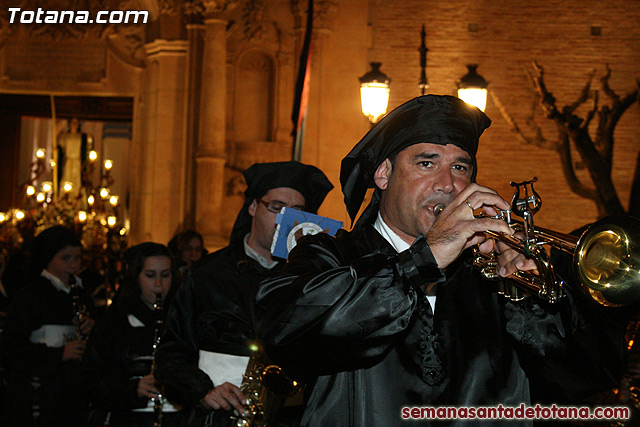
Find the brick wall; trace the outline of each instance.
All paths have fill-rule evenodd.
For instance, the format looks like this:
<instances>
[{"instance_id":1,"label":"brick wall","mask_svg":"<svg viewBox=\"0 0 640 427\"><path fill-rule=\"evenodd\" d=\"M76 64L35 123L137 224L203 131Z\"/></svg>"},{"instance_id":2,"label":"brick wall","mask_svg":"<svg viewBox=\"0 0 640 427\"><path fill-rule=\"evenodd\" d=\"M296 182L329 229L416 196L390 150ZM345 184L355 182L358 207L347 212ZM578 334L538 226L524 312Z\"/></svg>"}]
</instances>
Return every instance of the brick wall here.
<instances>
[{"instance_id":1,"label":"brick wall","mask_svg":"<svg viewBox=\"0 0 640 427\"><path fill-rule=\"evenodd\" d=\"M457 1L382 0L371 2L372 43L368 59L382 62L382 71L392 78L390 109L418 94L420 26L426 26L428 51L427 74L430 85L428 93L454 94L456 80L466 73L466 64L479 63L478 72L490 82L489 87L524 131L528 129L524 121L531 109L533 93L525 73L534 59L544 67L547 87L556 96L558 108L576 100L592 68L597 70L593 88L599 88L598 78L604 73L607 62L613 68L609 86L621 96L633 90L640 75L640 2L617 0L604 2L593 0L548 1ZM573 194L569 189L562 175L558 156L555 152L520 144L490 98L485 112L493 119L493 125L482 138L478 157L479 169L478 182L497 188L507 200L513 194L508 181L539 177L536 188L544 200L542 211L536 216L537 224L567 232L597 218L594 204ZM640 147L640 111L636 102L624 115L616 128L613 178L623 205L627 207L632 175ZM548 139L555 140L557 135L553 124L538 114L537 119ZM592 26L600 26L601 36L591 35ZM578 174L589 182L586 170L578 170ZM477 27L477 32L469 31L470 24ZM601 102L607 101L601 93Z\"/></svg>"}]
</instances>

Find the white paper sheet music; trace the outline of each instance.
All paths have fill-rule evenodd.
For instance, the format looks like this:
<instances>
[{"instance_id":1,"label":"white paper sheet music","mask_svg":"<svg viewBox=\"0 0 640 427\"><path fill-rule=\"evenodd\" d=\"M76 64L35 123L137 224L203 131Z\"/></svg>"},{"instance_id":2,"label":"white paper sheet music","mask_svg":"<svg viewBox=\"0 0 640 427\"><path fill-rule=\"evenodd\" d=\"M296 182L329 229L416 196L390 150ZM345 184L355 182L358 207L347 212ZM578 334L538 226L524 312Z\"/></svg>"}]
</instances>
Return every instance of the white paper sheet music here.
<instances>
[{"instance_id":1,"label":"white paper sheet music","mask_svg":"<svg viewBox=\"0 0 640 427\"><path fill-rule=\"evenodd\" d=\"M198 367L208 375L216 387L224 383L225 381L240 387L245 372L249 361L249 356L239 356L200 350Z\"/></svg>"}]
</instances>

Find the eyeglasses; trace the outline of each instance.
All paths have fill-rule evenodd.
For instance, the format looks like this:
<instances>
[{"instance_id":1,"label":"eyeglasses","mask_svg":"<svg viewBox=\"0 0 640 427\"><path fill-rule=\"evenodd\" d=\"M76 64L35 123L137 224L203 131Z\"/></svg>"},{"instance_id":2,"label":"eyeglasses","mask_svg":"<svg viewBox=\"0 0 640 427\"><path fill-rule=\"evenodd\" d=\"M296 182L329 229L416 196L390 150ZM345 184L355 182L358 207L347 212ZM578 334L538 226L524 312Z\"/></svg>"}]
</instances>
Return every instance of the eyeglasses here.
<instances>
[{"instance_id":1,"label":"eyeglasses","mask_svg":"<svg viewBox=\"0 0 640 427\"><path fill-rule=\"evenodd\" d=\"M304 206L297 205L295 206L288 206L285 204L281 202L277 201L267 201L260 199L256 199L259 203L263 204L268 211L274 213L280 213L281 209L284 207L290 207L295 209L304 210Z\"/></svg>"}]
</instances>

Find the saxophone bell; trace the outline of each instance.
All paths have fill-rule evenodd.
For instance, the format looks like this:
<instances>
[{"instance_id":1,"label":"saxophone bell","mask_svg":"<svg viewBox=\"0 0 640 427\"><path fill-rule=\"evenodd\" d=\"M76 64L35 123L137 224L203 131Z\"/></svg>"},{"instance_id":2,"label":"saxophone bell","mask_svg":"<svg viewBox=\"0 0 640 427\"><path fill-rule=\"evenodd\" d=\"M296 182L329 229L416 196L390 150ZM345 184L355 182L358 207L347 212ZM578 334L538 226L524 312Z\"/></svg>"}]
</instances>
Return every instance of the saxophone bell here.
<instances>
[{"instance_id":1,"label":"saxophone bell","mask_svg":"<svg viewBox=\"0 0 640 427\"><path fill-rule=\"evenodd\" d=\"M258 345L251 345L252 351L240 388L247 399L247 408L243 413L232 417L231 427L268 427L277 425L277 420L281 409L287 396L292 395L300 389L300 384L296 381L289 378L279 366L269 363L266 355Z\"/></svg>"}]
</instances>

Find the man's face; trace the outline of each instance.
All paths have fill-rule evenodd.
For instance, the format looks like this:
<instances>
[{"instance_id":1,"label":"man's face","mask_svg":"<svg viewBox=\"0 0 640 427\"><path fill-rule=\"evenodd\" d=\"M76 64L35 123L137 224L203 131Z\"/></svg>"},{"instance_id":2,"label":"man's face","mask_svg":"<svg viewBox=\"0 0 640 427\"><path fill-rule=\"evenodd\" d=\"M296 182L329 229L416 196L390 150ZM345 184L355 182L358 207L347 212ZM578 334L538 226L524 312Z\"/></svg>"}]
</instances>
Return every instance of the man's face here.
<instances>
[{"instance_id":1,"label":"man's face","mask_svg":"<svg viewBox=\"0 0 640 427\"><path fill-rule=\"evenodd\" d=\"M445 145L426 143L418 143L410 146L398 153L393 166L388 158L377 169L374 178L377 186L382 190L380 212L387 225L408 243L412 243L419 234L425 234L431 227L435 219L433 208L437 203L449 204L464 188L470 184L473 173L473 163L469 154L457 146L451 144Z\"/></svg>"},{"instance_id":2,"label":"man's face","mask_svg":"<svg viewBox=\"0 0 640 427\"><path fill-rule=\"evenodd\" d=\"M260 245L263 249L270 250L276 227L275 221L277 214L268 210L264 203L254 200L247 210L252 217L251 240ZM286 187L279 187L269 190L261 199L263 202L276 204L287 207L303 210L305 209L305 200L302 194L296 190Z\"/></svg>"}]
</instances>

